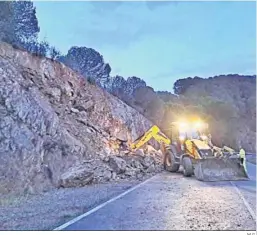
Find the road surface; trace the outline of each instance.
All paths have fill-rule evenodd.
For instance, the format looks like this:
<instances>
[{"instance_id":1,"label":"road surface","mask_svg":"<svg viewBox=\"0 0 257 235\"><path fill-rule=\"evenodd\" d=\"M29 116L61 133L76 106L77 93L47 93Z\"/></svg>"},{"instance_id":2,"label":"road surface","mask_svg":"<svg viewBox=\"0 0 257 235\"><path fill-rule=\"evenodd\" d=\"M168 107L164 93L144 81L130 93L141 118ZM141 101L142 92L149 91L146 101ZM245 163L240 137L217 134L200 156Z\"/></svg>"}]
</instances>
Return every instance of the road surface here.
<instances>
[{"instance_id":1,"label":"road surface","mask_svg":"<svg viewBox=\"0 0 257 235\"><path fill-rule=\"evenodd\" d=\"M252 230L256 230L256 166L252 164L248 163L248 170L251 180L241 182L200 182L193 178L186 178L179 174L173 174L165 172L155 176L129 192L125 192L125 195L121 195L83 215L57 228L56 230Z\"/></svg>"}]
</instances>

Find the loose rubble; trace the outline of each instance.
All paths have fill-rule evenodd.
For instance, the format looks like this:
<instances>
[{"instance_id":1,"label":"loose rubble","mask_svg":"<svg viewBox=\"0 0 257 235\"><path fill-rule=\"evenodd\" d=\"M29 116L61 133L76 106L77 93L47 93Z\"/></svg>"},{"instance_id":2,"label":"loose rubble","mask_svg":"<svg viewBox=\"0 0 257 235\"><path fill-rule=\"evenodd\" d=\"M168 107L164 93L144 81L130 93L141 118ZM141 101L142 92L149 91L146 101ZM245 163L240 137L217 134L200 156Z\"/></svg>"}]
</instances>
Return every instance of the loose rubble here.
<instances>
[{"instance_id":1,"label":"loose rubble","mask_svg":"<svg viewBox=\"0 0 257 235\"><path fill-rule=\"evenodd\" d=\"M61 177L58 187L68 188L71 187L79 187L87 185L94 183L98 183L110 181L115 181L127 178L134 179L140 179L144 176L151 175L151 174L160 172L163 170L161 157L157 158L156 150L152 149L146 156L139 155L135 155L135 153L127 153L126 155L120 156L125 153L121 151L121 155L103 156L101 160L98 160L98 164L95 162L91 162L91 165L87 164L72 167L65 172ZM90 167L93 165L99 165L96 167Z\"/></svg>"}]
</instances>

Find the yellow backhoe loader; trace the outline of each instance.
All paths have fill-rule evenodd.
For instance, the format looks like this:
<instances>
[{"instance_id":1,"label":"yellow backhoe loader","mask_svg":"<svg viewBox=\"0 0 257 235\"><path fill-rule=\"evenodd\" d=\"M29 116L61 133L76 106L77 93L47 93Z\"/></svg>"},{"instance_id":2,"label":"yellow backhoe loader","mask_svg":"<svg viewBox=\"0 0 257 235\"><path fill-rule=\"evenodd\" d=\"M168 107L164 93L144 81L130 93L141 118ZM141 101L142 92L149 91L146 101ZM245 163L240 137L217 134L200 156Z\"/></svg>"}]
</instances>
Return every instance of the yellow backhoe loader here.
<instances>
[{"instance_id":1,"label":"yellow backhoe loader","mask_svg":"<svg viewBox=\"0 0 257 235\"><path fill-rule=\"evenodd\" d=\"M191 121L187 122L172 122L170 130L170 136L168 137L162 133L158 127L156 126L151 127L146 133L131 144L130 147L133 151L141 147L152 138L153 138L160 143L161 150L164 157L164 168L168 171L173 172L177 172L182 165L183 171L183 175L187 177L194 175L199 181L213 181L236 180L245 180L249 179L248 175L240 161L239 157L236 155L234 150L228 147L219 148L212 145L210 138L208 138L208 124L198 121Z\"/></svg>"}]
</instances>

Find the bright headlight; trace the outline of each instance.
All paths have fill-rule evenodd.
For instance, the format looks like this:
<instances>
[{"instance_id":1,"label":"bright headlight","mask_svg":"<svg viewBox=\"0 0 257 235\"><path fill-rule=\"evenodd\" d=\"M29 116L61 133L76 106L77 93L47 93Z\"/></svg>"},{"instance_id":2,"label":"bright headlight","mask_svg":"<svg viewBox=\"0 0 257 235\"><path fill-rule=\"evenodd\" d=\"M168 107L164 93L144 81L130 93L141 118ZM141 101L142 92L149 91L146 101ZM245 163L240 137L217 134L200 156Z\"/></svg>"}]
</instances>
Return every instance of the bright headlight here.
<instances>
[{"instance_id":1,"label":"bright headlight","mask_svg":"<svg viewBox=\"0 0 257 235\"><path fill-rule=\"evenodd\" d=\"M207 136L203 135L201 137L202 140L207 140Z\"/></svg>"},{"instance_id":2,"label":"bright headlight","mask_svg":"<svg viewBox=\"0 0 257 235\"><path fill-rule=\"evenodd\" d=\"M196 130L197 129L201 129L203 127L203 123L201 122L196 122L195 125Z\"/></svg>"},{"instance_id":3,"label":"bright headlight","mask_svg":"<svg viewBox=\"0 0 257 235\"><path fill-rule=\"evenodd\" d=\"M179 124L179 127L180 130L185 130L187 128L188 124L185 122L179 122L178 126Z\"/></svg>"}]
</instances>

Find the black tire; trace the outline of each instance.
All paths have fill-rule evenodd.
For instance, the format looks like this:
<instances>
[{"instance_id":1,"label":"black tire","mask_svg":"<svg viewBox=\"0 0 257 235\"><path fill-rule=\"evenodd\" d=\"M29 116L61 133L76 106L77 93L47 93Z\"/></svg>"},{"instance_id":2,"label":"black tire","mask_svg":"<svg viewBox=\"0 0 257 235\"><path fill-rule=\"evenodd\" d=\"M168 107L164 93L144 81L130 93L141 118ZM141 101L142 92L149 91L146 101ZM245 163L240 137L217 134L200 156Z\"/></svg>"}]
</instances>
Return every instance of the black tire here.
<instances>
[{"instance_id":1,"label":"black tire","mask_svg":"<svg viewBox=\"0 0 257 235\"><path fill-rule=\"evenodd\" d=\"M179 164L175 162L175 157L173 153L171 152L173 151L167 150L166 154L164 158L164 166L165 170L169 171L170 172L177 172L179 169Z\"/></svg>"},{"instance_id":2,"label":"black tire","mask_svg":"<svg viewBox=\"0 0 257 235\"><path fill-rule=\"evenodd\" d=\"M193 175L194 169L193 171L193 166L192 161L190 157L185 157L182 159L183 171L183 175L186 177L190 177Z\"/></svg>"}]
</instances>

